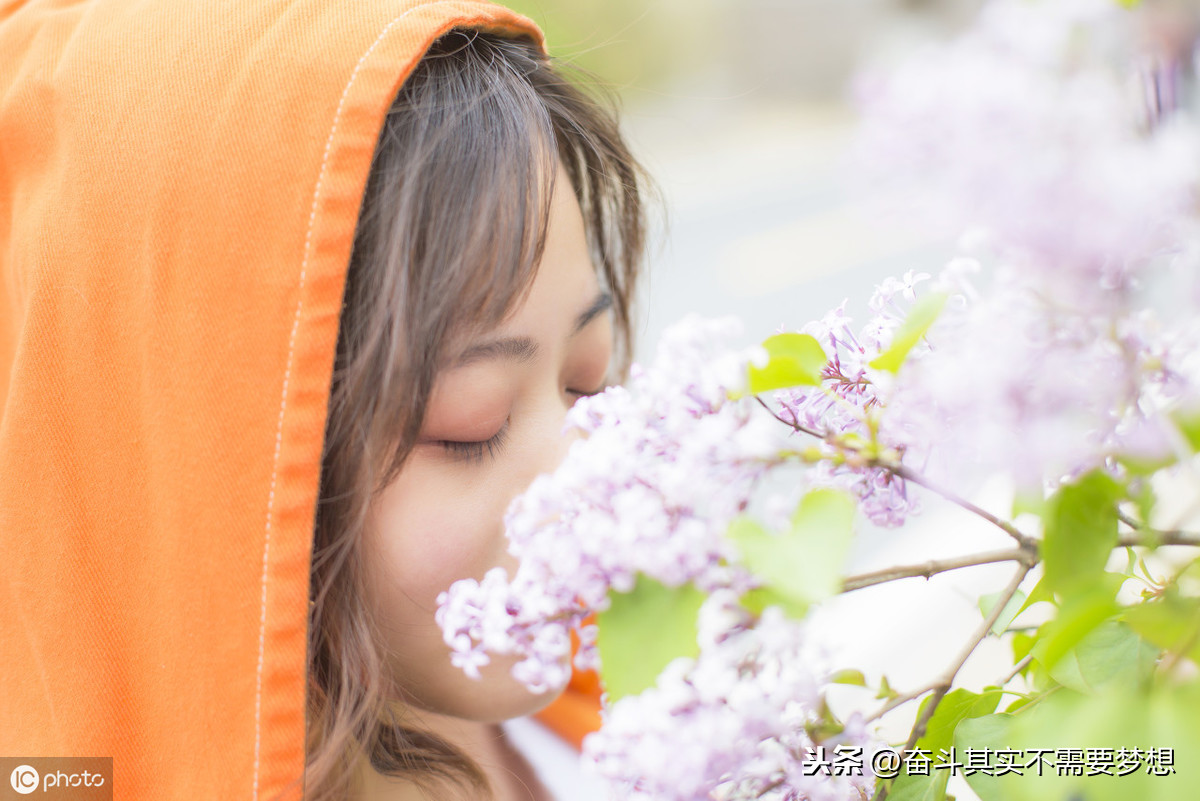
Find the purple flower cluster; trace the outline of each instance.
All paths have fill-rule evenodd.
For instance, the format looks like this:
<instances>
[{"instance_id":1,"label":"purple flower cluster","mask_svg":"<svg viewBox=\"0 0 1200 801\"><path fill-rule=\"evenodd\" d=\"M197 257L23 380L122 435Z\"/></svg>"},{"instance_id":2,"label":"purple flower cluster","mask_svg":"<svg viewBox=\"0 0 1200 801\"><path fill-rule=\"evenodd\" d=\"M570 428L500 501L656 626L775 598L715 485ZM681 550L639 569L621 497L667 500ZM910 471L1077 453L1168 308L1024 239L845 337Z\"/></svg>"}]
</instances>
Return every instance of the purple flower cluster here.
<instances>
[{"instance_id":1,"label":"purple flower cluster","mask_svg":"<svg viewBox=\"0 0 1200 801\"><path fill-rule=\"evenodd\" d=\"M1162 411L1194 394L1200 374L1188 355L1196 339L1191 305L1174 314L1156 314L1167 299L1196 301L1196 207L1200 169L1200 131L1174 94L1147 118L1131 12L1108 0L993 1L966 34L863 84L862 160L881 181L906 183L905 204L924 210L924 219L974 230L963 242L971 256L996 261L992 284L980 292L964 274L957 277L958 295L927 335L930 351L901 370L879 422L878 437L895 448L923 451L923 471L947 482L1002 472L1029 490L1100 465L1115 466L1114 455L1132 449L1162 453L1172 427Z\"/></svg>"},{"instance_id":2,"label":"purple flower cluster","mask_svg":"<svg viewBox=\"0 0 1200 801\"><path fill-rule=\"evenodd\" d=\"M456 663L473 675L492 653L521 655L513 674L536 691L562 685L569 630L591 612L608 608L608 591L629 592L639 572L673 588L689 581L705 592L719 587L750 588L754 581L737 563L737 552L724 536L730 522L747 508L756 484L766 470L791 456L789 432L748 397L731 401L730 395L745 393L750 358L761 358L761 347L735 351L726 341L741 330L736 319L706 320L691 316L664 333L653 369L634 366L628 387L612 387L599 395L581 398L569 412L567 426L587 435L573 444L556 472L540 476L511 504L505 519L511 552L521 560L515 577L498 568L480 581L461 579L439 597L438 620ZM584 630L576 664L595 665L592 631Z\"/></svg>"},{"instance_id":3,"label":"purple flower cluster","mask_svg":"<svg viewBox=\"0 0 1200 801\"><path fill-rule=\"evenodd\" d=\"M817 711L822 708L821 690L831 680L819 652L805 639L802 627L784 618L777 608L768 608L754 626L731 591L714 592L701 607L699 623L700 655L697 659L679 658L668 665L653 688L618 701L605 712L603 729L585 738L584 753L594 771L605 778L620 797L636 801L693 801L700 798L830 801L870 797L873 783L869 759L873 745L857 717L837 736L821 738L816 729L824 722ZM864 769L857 775L831 776L820 771L811 759L819 745L832 752L837 745L856 746L865 754Z\"/></svg>"},{"instance_id":4,"label":"purple flower cluster","mask_svg":"<svg viewBox=\"0 0 1200 801\"><path fill-rule=\"evenodd\" d=\"M512 674L536 692L564 685L570 629L579 629L581 645L575 660L580 667L598 667L594 627L579 627L586 614L608 608L610 591L630 591L639 573L672 587L689 582L708 594L699 617L700 657L673 661L652 689L619 701L607 713L603 731L588 741L588 753L598 771L630 798L699 798L840 799L868 797L871 774L833 777L809 770L810 747L869 743L865 728L856 720L835 738L819 738L816 727L827 722L820 692L830 677L801 626L769 606L757 620L737 603L740 595L760 582L740 565L737 549L725 535L732 519L746 513L757 485L770 470L797 460L805 443L747 395L748 367L763 360L762 348L734 349L728 341L740 332L738 321L688 318L665 332L653 367L634 366L629 384L576 402L566 425L587 435L573 444L558 471L538 477L505 514L511 552L521 560L515 577L495 568L480 581L462 579L439 597L438 619L457 665L476 678L491 654L519 655Z\"/></svg>"},{"instance_id":5,"label":"purple flower cluster","mask_svg":"<svg viewBox=\"0 0 1200 801\"><path fill-rule=\"evenodd\" d=\"M976 301L948 308L928 334L930 350L901 371L880 424L880 437L900 447L921 448L928 456L922 471L934 480L962 485L967 479L1002 473L1023 489L1035 491L1096 467L1116 468L1115 457L1131 452L1153 460L1170 457L1168 441L1174 428L1167 411L1184 403L1194 403L1200 382L1200 365L1196 357L1200 331L1194 319L1166 326L1152 308L1138 305L1134 293L1112 291L1109 307L1090 307L1042 292L1038 282L1019 269L999 269L991 286Z\"/></svg>"},{"instance_id":6,"label":"purple flower cluster","mask_svg":"<svg viewBox=\"0 0 1200 801\"><path fill-rule=\"evenodd\" d=\"M815 387L804 386L775 392L778 417L821 439L818 451L821 457L808 477L811 484L846 489L859 499L862 512L875 524L892 528L903 524L909 515L919 510L919 501L905 481L887 468L875 465L875 458L884 457L892 466L901 463L907 451L920 452L919 443L909 441L889 445L878 441L877 433L892 382L892 374L870 367L870 363L886 351L908 311L900 302L915 300L917 286L931 277L928 273L908 272L901 279L889 278L879 285L868 304L874 315L856 336L851 326L852 319L845 314L845 301L818 321L805 325L800 332L813 336L823 347L829 360L822 373L822 383ZM929 347L920 341L908 357L917 360Z\"/></svg>"},{"instance_id":7,"label":"purple flower cluster","mask_svg":"<svg viewBox=\"0 0 1200 801\"><path fill-rule=\"evenodd\" d=\"M494 653L517 656L513 675L539 693L566 683L571 630L581 638L576 665L597 666L596 630L581 623L644 575L672 588L689 582L708 596L700 610L698 658L671 661L654 686L607 708L603 729L584 743L595 770L631 800L770 799L789 801L869 797L872 777L812 772L809 749L837 744L873 748L862 722L854 717L831 738L821 691L830 678L803 627L772 606L756 617L737 604L740 595L758 585L727 534L731 521L761 507L769 529L784 527L800 496L777 491L758 499L774 469L805 463L803 487L831 486L852 492L866 516L880 526L900 526L919 506L904 476L917 472L960 490L964 479L999 473L1035 491L1097 465L1121 471L1119 457L1134 455L1154 465L1192 454L1170 415L1184 405L1200 406L1200 268L1195 206L1200 172L1200 134L1172 94L1149 118L1114 64L1133 51L1117 4L1107 0L994 0L969 33L864 86L866 159L889 176L920 177L926 211L956 227L977 226L936 279L917 271L882 283L868 303L872 317L856 330L843 305L800 330L818 341L826 358L818 385L785 389L748 397L749 365L765 366L765 348L731 348L738 322L689 317L666 332L652 367L633 366L630 383L578 401L565 427L581 435L555 473L540 476L510 507L504 521L519 569L457 582L439 597L438 619L455 664L474 677ZM939 317L917 338L904 325L925 292L946 298ZM994 264L988 286L979 279L984 261Z\"/></svg>"},{"instance_id":8,"label":"purple flower cluster","mask_svg":"<svg viewBox=\"0 0 1200 801\"><path fill-rule=\"evenodd\" d=\"M1183 114L1161 115L1147 131L1144 97L1135 68L1132 12L1112 0L996 0L986 5L974 26L956 40L926 50L883 74L862 80L858 94L864 113L857 153L877 187L883 185L903 194L905 208L922 208L926 219L954 231L983 224L1008 253L1030 254L1067 295L1119 280L1178 238L1178 222L1193 212L1195 182L1200 172L1200 145L1194 127Z\"/></svg>"},{"instance_id":9,"label":"purple flower cluster","mask_svg":"<svg viewBox=\"0 0 1200 801\"><path fill-rule=\"evenodd\" d=\"M926 357L905 366L881 428L882 435L894 441L924 446L933 456L924 471L943 481L953 480L958 484L972 472L979 477L1002 470L1026 488L1040 489L1044 479L1091 467L1102 460L1098 446L1116 421L1115 413L1127 395L1131 380L1122 351L1106 335L1104 318L1047 307L1037 294L997 283L982 301L946 312L928 336L934 345Z\"/></svg>"}]
</instances>

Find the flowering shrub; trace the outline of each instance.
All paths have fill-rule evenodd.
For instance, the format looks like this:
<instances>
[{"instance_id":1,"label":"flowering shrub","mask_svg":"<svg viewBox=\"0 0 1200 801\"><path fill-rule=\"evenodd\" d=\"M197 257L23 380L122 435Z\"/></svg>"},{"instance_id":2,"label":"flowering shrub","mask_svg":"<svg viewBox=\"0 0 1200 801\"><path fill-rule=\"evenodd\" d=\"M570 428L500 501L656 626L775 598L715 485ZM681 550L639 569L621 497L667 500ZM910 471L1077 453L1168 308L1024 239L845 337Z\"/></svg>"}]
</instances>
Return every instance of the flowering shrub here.
<instances>
[{"instance_id":1,"label":"flowering shrub","mask_svg":"<svg viewBox=\"0 0 1200 801\"><path fill-rule=\"evenodd\" d=\"M915 270L877 287L867 304L874 316L856 331L841 305L820 320L741 350L736 321L687 318L665 333L652 366L635 365L629 383L578 401L566 424L582 433L556 473L541 476L509 509L505 523L520 569L457 582L441 596L438 615L455 663L473 675L494 654L518 655L514 675L537 692L563 685L572 629L580 635L576 665L600 668L608 699L604 728L585 742L585 755L624 799L942 799L951 770L928 770L929 758L973 754L963 773L981 798L1189 798L1200 781L1172 756L1200 750L1200 537L1163 518L1156 496L1168 476L1195 481L1200 431L1200 245L1196 216L1200 135L1181 100L1188 76L1177 61L1141 62L1132 28L1140 13L1105 0L995 0L965 35L861 86L863 163L889 180L920 176L921 194L906 199L932 223L970 229L961 256L933 274ZM807 632L809 610L835 595L890 581L998 562L1014 565L1005 589L980 601L984 616L951 664L923 685L900 694L881 681L878 711L838 718L825 699L833 683L866 684L860 672L831 663ZM1012 548L846 576L846 560L857 518L899 529L927 503L954 503L1008 535ZM989 635L1011 643L1012 668L980 693L955 685L961 667ZM965 497L978 479L1004 475L1016 493L1011 516L988 513ZM874 723L919 699L916 721L905 743L884 743ZM1011 761L1023 748L1058 759L1052 770ZM1160 576L1145 566L1149 553L1168 558ZM797 474L783 492L773 477Z\"/></svg>"}]
</instances>

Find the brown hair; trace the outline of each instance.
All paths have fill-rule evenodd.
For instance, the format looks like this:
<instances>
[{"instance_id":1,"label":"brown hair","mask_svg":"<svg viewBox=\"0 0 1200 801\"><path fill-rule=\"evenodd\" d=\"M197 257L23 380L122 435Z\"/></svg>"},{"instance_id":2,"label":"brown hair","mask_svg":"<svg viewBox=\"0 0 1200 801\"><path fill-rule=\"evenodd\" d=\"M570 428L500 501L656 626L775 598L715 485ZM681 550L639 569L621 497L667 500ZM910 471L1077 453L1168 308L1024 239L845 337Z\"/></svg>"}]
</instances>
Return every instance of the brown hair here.
<instances>
[{"instance_id":1,"label":"brown hair","mask_svg":"<svg viewBox=\"0 0 1200 801\"><path fill-rule=\"evenodd\" d=\"M426 787L453 782L487 795L487 781L469 757L430 733L407 726L392 709L399 689L391 685L364 596L358 549L373 497L396 477L416 439L437 371L461 338L492 329L527 296L543 248L556 162L561 160L582 208L594 264L613 297L616 379L625 375L632 352L631 300L643 255L645 178L621 138L612 107L594 102L564 77L565 72L530 41L456 29L437 40L402 87L384 123L365 190L346 285L328 412L314 540L308 649L309 672L306 798L322 801L346 796L354 763L365 754L377 771L410 779Z\"/></svg>"}]
</instances>

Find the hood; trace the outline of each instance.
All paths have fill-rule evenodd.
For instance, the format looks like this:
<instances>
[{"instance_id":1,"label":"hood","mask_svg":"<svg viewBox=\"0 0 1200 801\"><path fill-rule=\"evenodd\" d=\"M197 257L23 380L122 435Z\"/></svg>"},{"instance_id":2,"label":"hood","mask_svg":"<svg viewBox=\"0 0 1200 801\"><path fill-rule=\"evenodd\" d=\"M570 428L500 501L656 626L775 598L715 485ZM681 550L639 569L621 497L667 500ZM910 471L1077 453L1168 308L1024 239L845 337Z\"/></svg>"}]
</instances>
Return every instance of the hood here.
<instances>
[{"instance_id":1,"label":"hood","mask_svg":"<svg viewBox=\"0 0 1200 801\"><path fill-rule=\"evenodd\" d=\"M345 0L0 0L0 539L0 753L24 756L112 756L116 798L299 798L304 761L306 633L311 545L326 411L344 282L362 193L383 117L403 80L431 42L454 25L541 39L531 21L483 1Z\"/></svg>"}]
</instances>

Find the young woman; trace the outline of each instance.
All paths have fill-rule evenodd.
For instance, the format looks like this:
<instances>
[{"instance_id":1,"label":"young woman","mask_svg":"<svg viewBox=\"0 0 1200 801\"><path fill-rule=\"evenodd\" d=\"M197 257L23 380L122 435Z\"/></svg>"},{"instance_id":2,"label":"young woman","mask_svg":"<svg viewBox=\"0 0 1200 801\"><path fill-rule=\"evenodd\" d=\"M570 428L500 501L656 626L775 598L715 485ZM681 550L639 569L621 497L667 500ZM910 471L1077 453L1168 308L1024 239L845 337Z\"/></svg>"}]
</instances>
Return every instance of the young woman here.
<instances>
[{"instance_id":1,"label":"young woman","mask_svg":"<svg viewBox=\"0 0 1200 801\"><path fill-rule=\"evenodd\" d=\"M436 595L456 580L507 564L502 515L510 500L565 452L561 423L573 400L622 377L630 355L631 311L643 238L641 177L609 113L562 77L530 20L477 0L82 0L0 0L0 554L0 750L47 772L51 755L101 773L117 799L545 798L545 790L498 723L542 708L555 694L529 695L497 661L477 683L453 667L434 620Z\"/></svg>"},{"instance_id":2,"label":"young woman","mask_svg":"<svg viewBox=\"0 0 1200 801\"><path fill-rule=\"evenodd\" d=\"M629 305L643 237L637 171L611 116L574 88L533 43L457 29L439 37L407 80L388 115L371 170L351 260L325 444L314 559L309 788L331 787L346 748L366 748L366 799L406 798L396 777L446 796L445 779L468 784L475 797L489 789L501 798L539 798L536 781L495 724L542 708L554 695L532 695L510 676L511 663L494 662L478 682L451 665L434 615L437 595L458 578L481 576L497 564L514 569L501 522L508 503L538 474L554 469L570 442L560 434L565 412L579 396L601 391L609 380L613 347L630 341Z\"/></svg>"}]
</instances>

